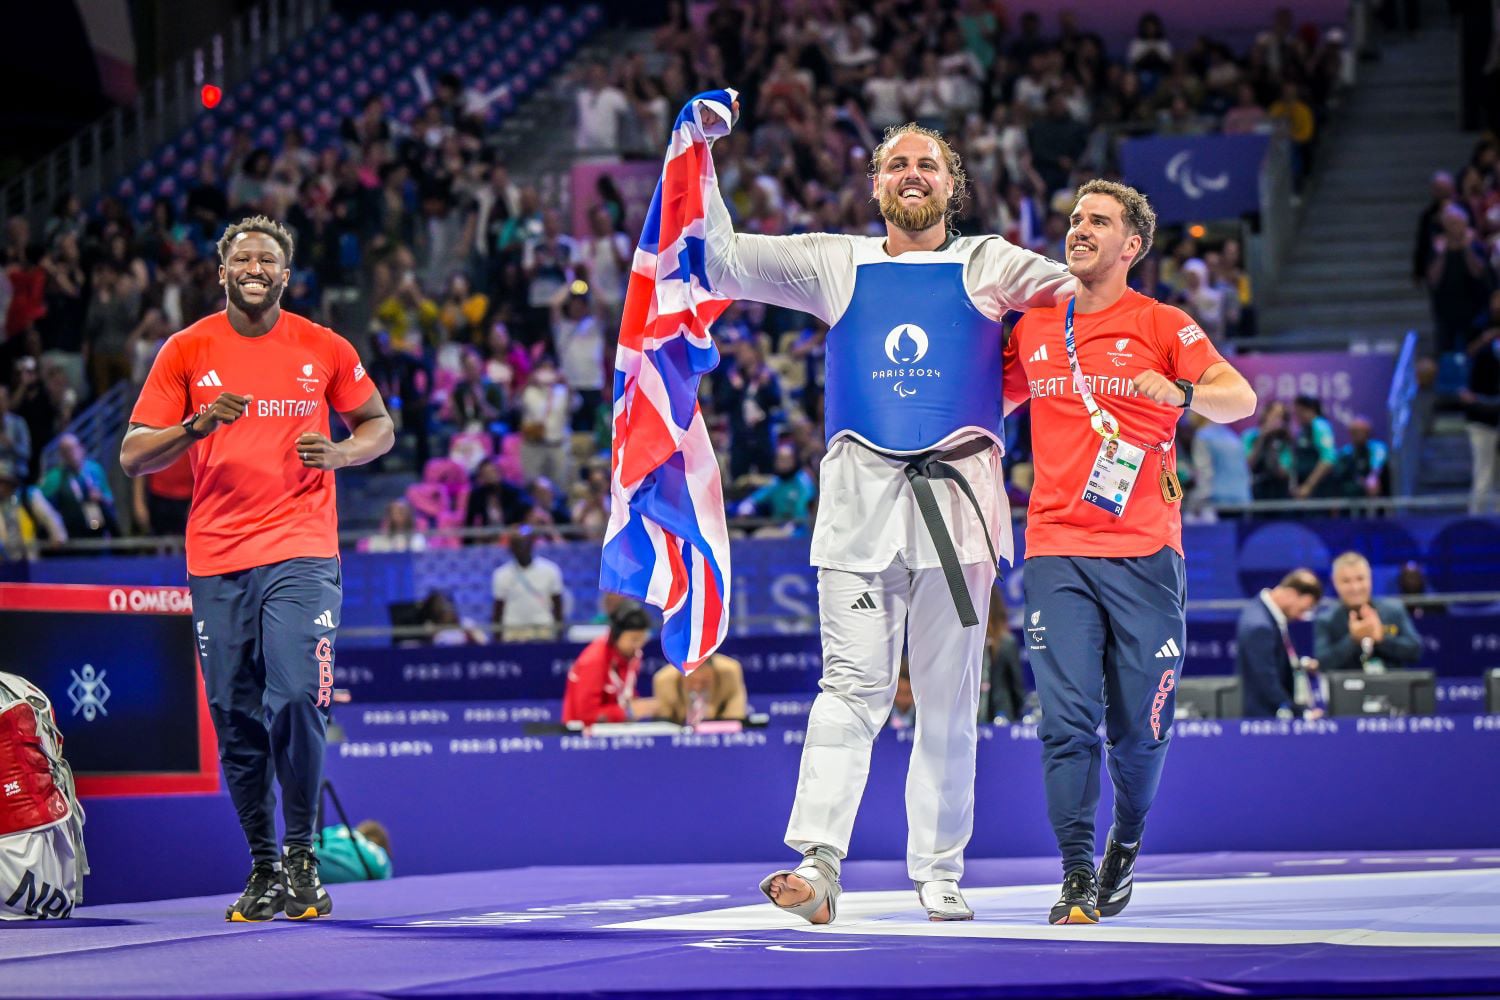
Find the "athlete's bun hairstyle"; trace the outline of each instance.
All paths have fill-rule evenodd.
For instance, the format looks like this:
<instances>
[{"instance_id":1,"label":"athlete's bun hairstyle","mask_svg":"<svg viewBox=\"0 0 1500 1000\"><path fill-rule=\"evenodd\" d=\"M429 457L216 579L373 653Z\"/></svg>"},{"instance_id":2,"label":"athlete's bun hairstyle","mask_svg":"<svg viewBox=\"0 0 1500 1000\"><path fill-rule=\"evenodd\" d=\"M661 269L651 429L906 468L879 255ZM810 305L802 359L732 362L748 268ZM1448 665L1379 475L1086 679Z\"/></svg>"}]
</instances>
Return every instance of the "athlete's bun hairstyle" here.
<instances>
[{"instance_id":1,"label":"athlete's bun hairstyle","mask_svg":"<svg viewBox=\"0 0 1500 1000\"><path fill-rule=\"evenodd\" d=\"M258 215L245 218L227 228L218 243L217 248L221 264L227 263L227 257L234 242L238 237L247 233L256 232L268 235L276 241L282 251L284 257L283 268L290 268L294 251L294 241L290 232L278 222L266 216Z\"/></svg>"}]
</instances>

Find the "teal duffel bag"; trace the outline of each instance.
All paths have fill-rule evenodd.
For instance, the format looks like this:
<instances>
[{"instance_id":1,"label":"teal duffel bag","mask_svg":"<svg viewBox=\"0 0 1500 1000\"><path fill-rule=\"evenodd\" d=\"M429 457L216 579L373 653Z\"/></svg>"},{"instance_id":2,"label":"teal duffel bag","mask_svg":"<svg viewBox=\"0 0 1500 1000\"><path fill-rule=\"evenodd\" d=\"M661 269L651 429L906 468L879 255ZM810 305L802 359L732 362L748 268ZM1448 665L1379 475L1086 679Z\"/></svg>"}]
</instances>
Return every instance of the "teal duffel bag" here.
<instances>
[{"instance_id":1,"label":"teal duffel bag","mask_svg":"<svg viewBox=\"0 0 1500 1000\"><path fill-rule=\"evenodd\" d=\"M362 833L343 824L324 827L318 836L316 850L321 880L326 883L340 883L392 878L392 867L389 853Z\"/></svg>"},{"instance_id":2,"label":"teal duffel bag","mask_svg":"<svg viewBox=\"0 0 1500 1000\"><path fill-rule=\"evenodd\" d=\"M388 835L381 824L373 820L366 820L355 826L351 824L330 781L323 780L320 798L320 814L323 799L331 801L340 823L322 827L314 845L321 881L328 883L342 883L392 878Z\"/></svg>"}]
</instances>

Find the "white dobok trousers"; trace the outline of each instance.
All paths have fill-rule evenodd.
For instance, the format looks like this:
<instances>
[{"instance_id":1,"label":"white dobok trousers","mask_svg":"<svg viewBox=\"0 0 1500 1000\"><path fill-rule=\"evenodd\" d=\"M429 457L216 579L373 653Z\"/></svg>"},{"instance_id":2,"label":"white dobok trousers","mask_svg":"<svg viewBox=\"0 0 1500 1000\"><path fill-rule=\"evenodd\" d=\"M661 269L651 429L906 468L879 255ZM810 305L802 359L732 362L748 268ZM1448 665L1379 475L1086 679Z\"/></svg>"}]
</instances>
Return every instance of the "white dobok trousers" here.
<instances>
[{"instance_id":1,"label":"white dobok trousers","mask_svg":"<svg viewBox=\"0 0 1500 1000\"><path fill-rule=\"evenodd\" d=\"M905 794L908 829L907 861L910 877L917 881L959 879L963 873L963 852L972 834L979 688L986 620L997 567L988 563L964 564L963 570L980 623L963 629L941 568L909 570L900 556L878 573L820 568L818 582L824 673L808 721L795 801L785 842L800 853L814 845L825 845L844 858L868 774L872 744L890 714L905 644L917 718Z\"/></svg>"}]
</instances>

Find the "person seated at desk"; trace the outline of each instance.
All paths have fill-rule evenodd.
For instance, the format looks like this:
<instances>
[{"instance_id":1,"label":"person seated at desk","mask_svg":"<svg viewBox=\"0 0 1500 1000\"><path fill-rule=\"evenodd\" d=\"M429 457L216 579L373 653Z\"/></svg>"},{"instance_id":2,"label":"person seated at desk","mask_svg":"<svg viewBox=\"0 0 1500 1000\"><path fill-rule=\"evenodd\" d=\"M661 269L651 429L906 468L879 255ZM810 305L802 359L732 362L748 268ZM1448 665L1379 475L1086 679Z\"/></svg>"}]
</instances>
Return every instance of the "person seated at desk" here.
<instances>
[{"instance_id":1,"label":"person seated at desk","mask_svg":"<svg viewBox=\"0 0 1500 1000\"><path fill-rule=\"evenodd\" d=\"M1334 559L1331 576L1340 601L1320 614L1315 626L1315 656L1324 671L1364 670L1368 672L1381 672L1388 668L1412 668L1422 655L1422 641L1400 600L1372 598L1371 568L1364 556L1354 552L1347 552Z\"/></svg>"},{"instance_id":2,"label":"person seated at desk","mask_svg":"<svg viewBox=\"0 0 1500 1000\"><path fill-rule=\"evenodd\" d=\"M1236 668L1242 684L1243 714L1246 718L1275 718L1282 709L1292 710L1295 705L1295 679L1297 670L1317 663L1297 656L1288 628L1289 621L1308 618L1322 596L1322 586L1311 570L1300 568L1289 572L1276 587L1262 590L1256 599L1247 604L1239 619L1236 632Z\"/></svg>"},{"instance_id":3,"label":"person seated at desk","mask_svg":"<svg viewBox=\"0 0 1500 1000\"><path fill-rule=\"evenodd\" d=\"M444 591L432 589L419 606L420 623L427 630L427 641L434 646L447 646L488 643L489 636L484 629L470 619L461 617L450 595Z\"/></svg>"},{"instance_id":4,"label":"person seated at desk","mask_svg":"<svg viewBox=\"0 0 1500 1000\"><path fill-rule=\"evenodd\" d=\"M649 636L650 621L645 612L636 605L625 605L611 615L608 632L593 641L581 652L568 673L562 708L562 721L565 725L577 723L588 726L598 722L623 722L651 718L655 711L654 699L635 698L635 687L642 660L641 652Z\"/></svg>"},{"instance_id":5,"label":"person seated at desk","mask_svg":"<svg viewBox=\"0 0 1500 1000\"><path fill-rule=\"evenodd\" d=\"M747 715L747 691L740 661L721 654L714 654L690 674L685 675L675 666L668 664L655 672L651 681L657 718L688 726L711 720L744 720Z\"/></svg>"}]
</instances>

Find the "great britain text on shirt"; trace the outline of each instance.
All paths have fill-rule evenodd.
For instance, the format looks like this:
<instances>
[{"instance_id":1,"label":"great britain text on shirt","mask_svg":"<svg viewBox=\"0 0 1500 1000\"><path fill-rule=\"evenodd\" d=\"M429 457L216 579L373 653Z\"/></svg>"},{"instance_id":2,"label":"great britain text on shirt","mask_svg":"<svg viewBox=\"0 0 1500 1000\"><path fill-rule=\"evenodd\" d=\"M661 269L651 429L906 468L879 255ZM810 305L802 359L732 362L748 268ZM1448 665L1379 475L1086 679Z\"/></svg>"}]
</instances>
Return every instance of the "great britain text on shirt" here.
<instances>
[{"instance_id":1,"label":"great britain text on shirt","mask_svg":"<svg viewBox=\"0 0 1500 1000\"><path fill-rule=\"evenodd\" d=\"M1135 397L1140 394L1135 387L1132 378L1123 376L1109 376L1084 374L1084 378L1087 382L1091 391L1096 395L1122 397ZM1045 378L1028 380L1031 399L1044 398L1069 394L1077 395L1071 375L1062 375Z\"/></svg>"}]
</instances>

